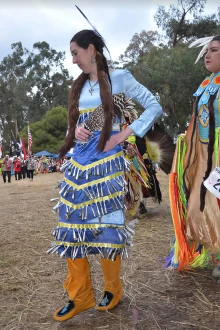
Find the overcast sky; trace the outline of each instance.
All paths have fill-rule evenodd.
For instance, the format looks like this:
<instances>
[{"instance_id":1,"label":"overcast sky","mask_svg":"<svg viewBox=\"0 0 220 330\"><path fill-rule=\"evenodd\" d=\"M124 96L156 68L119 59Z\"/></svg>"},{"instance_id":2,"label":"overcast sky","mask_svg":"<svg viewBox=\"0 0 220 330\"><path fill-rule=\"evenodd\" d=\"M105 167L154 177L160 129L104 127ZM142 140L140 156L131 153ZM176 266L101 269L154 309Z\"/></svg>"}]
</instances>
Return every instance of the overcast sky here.
<instances>
[{"instance_id":1,"label":"overcast sky","mask_svg":"<svg viewBox=\"0 0 220 330\"><path fill-rule=\"evenodd\" d=\"M82 0L16 0L0 0L0 61L11 52L11 45L12 43L21 41L24 47L31 50L34 43L40 41L46 41L52 47L58 51L65 51L66 55L65 66L75 78L81 71L71 64L71 57L69 51L69 41L75 33L83 29L90 28L90 26L77 10L74 5L78 5L101 34L102 34L111 53L113 60L117 60L119 55L124 52L134 34L139 33L143 30L158 30L153 18L159 5L164 5L167 9L171 3L176 4L178 0ZM206 14L214 13L220 5L220 0L207 0L205 15Z\"/></svg>"}]
</instances>

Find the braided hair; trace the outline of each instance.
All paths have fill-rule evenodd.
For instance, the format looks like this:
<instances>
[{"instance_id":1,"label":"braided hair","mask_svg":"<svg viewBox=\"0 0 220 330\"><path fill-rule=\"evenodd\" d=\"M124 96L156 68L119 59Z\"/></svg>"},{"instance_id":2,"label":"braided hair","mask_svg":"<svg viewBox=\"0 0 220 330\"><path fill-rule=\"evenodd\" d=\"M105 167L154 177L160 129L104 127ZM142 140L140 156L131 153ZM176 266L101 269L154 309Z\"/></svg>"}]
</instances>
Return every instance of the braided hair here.
<instances>
[{"instance_id":1,"label":"braided hair","mask_svg":"<svg viewBox=\"0 0 220 330\"><path fill-rule=\"evenodd\" d=\"M94 30L82 30L73 36L70 43L74 42L80 47L84 49L88 48L90 44L94 45L96 52L96 56L97 70L98 80L100 88L100 96L102 103L104 111L104 117L105 119L104 124L97 147L98 151L103 151L106 143L110 137L112 125L112 119L115 113L115 107L113 102L112 93L112 86L108 68L107 60L103 53L103 49L105 46L103 39L99 36L95 34ZM89 76L87 73L82 72L78 78L73 82L69 95L68 106L68 133L65 139L64 145L60 148L59 153L59 159L63 157L75 144L75 130L76 126L79 116L79 107L78 109L80 95L82 88Z\"/></svg>"}]
</instances>

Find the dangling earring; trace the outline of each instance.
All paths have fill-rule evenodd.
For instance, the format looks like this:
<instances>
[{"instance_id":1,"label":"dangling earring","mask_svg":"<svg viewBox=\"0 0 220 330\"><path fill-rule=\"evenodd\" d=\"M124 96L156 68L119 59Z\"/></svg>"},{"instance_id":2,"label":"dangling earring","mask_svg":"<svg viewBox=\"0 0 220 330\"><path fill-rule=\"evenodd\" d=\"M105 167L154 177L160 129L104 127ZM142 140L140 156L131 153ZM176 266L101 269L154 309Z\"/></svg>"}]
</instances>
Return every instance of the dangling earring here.
<instances>
[{"instance_id":1,"label":"dangling earring","mask_svg":"<svg viewBox=\"0 0 220 330\"><path fill-rule=\"evenodd\" d=\"M91 57L91 63L94 64L96 63L96 58Z\"/></svg>"}]
</instances>

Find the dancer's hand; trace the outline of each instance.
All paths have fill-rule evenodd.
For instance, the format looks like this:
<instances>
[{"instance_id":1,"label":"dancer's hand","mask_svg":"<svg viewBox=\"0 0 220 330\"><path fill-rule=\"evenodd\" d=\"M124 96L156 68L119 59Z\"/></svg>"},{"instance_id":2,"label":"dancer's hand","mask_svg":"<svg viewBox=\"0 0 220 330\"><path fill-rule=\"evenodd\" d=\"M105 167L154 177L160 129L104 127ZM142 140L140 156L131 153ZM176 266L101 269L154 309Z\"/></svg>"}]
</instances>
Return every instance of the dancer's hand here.
<instances>
[{"instance_id":1,"label":"dancer's hand","mask_svg":"<svg viewBox=\"0 0 220 330\"><path fill-rule=\"evenodd\" d=\"M85 142L89 139L87 138L93 134L88 130L83 127L77 127L75 130L75 135L76 139L80 141Z\"/></svg>"},{"instance_id":2,"label":"dancer's hand","mask_svg":"<svg viewBox=\"0 0 220 330\"><path fill-rule=\"evenodd\" d=\"M110 138L106 143L104 150L104 152L106 152L112 149L117 145L125 141L128 137L129 136L133 133L132 128L131 130L128 126L126 129L118 133L111 136Z\"/></svg>"}]
</instances>

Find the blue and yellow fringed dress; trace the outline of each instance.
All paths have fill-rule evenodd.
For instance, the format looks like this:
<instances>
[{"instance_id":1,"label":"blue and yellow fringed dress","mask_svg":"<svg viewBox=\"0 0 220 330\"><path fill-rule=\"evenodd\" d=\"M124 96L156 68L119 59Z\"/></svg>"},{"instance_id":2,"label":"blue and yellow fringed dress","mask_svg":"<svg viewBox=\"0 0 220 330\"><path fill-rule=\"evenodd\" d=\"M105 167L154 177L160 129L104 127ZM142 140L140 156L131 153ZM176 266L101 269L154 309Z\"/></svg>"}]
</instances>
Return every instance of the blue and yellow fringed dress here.
<instances>
[{"instance_id":1,"label":"blue and yellow fringed dress","mask_svg":"<svg viewBox=\"0 0 220 330\"><path fill-rule=\"evenodd\" d=\"M59 212L58 226L52 230L56 243L47 253L52 253L56 252L61 256L73 259L86 257L90 254L100 254L102 257L114 260L116 255L120 254L121 258L127 257L127 253L126 244L131 244L132 230L125 225L124 208L124 196L126 189L126 183L124 177L124 173L126 169L126 162L123 156L123 151L122 146L118 145L108 152L98 152L96 148L98 143L101 131L93 131L93 134L86 143L76 142L71 159L64 164L65 177L60 190L60 199L58 203L53 209ZM110 74L112 83L112 90L113 94L123 93L128 98L132 98L141 104L145 109L141 116L130 125L135 134L141 137L145 134L155 121L162 113L161 108L155 98L145 87L138 83L128 71L116 69ZM79 106L80 113L79 120L79 125L83 125L91 116L93 112L101 103L99 85L95 84L92 96L89 91L89 86L88 80L83 87L80 97ZM121 126L117 119L112 126L112 135L118 133Z\"/></svg>"}]
</instances>

